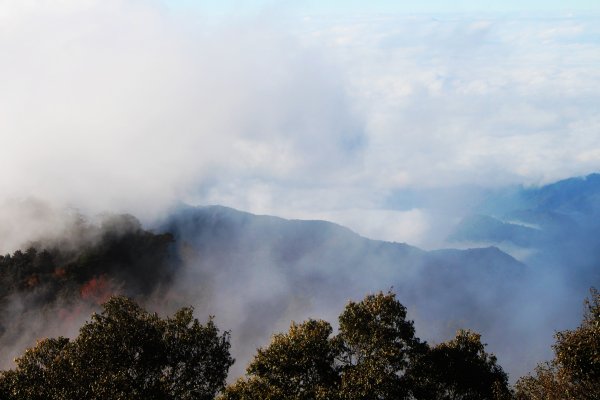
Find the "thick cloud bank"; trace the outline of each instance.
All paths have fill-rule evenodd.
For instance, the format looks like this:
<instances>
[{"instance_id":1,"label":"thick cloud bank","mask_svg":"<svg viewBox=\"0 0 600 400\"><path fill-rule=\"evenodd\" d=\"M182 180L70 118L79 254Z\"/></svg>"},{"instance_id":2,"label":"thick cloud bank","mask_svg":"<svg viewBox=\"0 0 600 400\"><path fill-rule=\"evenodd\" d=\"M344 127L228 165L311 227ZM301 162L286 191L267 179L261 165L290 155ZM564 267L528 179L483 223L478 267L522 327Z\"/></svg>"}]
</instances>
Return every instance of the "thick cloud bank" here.
<instances>
[{"instance_id":1,"label":"thick cloud bank","mask_svg":"<svg viewBox=\"0 0 600 400\"><path fill-rule=\"evenodd\" d=\"M249 181L273 180L304 181L318 173L321 179L328 179L327 170L343 168L359 155L363 137L361 123L350 110L344 86L335 68L327 63L315 48L300 45L295 37L262 20L212 26L200 16L184 17L154 3L121 1L5 3L0 8L3 28L0 43L2 87L0 98L0 172L1 195L17 197L32 196L93 210L124 209L151 214L182 198L211 191L216 182L222 185L240 178Z\"/></svg>"},{"instance_id":2,"label":"thick cloud bank","mask_svg":"<svg viewBox=\"0 0 600 400\"><path fill-rule=\"evenodd\" d=\"M276 7L248 16L217 17L172 2L107 1L3 2L0 6L0 77L0 195L12 198L34 197L91 211L130 211L144 218L158 215L167 207L181 200L194 204L223 204L251 211L293 217L324 217L349 225L365 235L424 244L436 230L430 210L390 206L389 196L408 189L463 185L536 184L589 173L600 168L599 122L596 111L600 87L597 15L526 16L505 14L477 15L392 15L332 16L304 15L299 7ZM395 220L399 229L387 229L375 221Z\"/></svg>"}]
</instances>

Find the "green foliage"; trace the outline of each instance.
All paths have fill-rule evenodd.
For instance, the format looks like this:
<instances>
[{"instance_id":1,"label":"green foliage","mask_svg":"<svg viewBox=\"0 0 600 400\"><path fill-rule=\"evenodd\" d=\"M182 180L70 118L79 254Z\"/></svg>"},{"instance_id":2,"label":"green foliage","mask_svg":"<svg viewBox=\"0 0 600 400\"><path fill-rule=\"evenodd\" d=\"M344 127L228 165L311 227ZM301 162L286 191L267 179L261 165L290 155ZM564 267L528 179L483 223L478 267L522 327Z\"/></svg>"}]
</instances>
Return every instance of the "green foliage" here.
<instances>
[{"instance_id":1,"label":"green foliage","mask_svg":"<svg viewBox=\"0 0 600 400\"><path fill-rule=\"evenodd\" d=\"M556 363L561 366L562 371L572 382L598 382L600 387L600 293L595 289L591 289L591 299L586 299L586 309L582 323L576 330L559 332L556 335L556 343L554 346L556 357Z\"/></svg>"},{"instance_id":2,"label":"green foliage","mask_svg":"<svg viewBox=\"0 0 600 400\"><path fill-rule=\"evenodd\" d=\"M393 293L379 293L365 297L361 302L349 302L339 319L339 333L333 337L331 327L327 322L310 320L302 324L293 324L287 333L275 335L268 347L259 350L247 370L248 376L239 380L227 388L222 398L228 400L270 399L274 400L293 399L333 399L409 399L413 395L409 373L411 365L427 353L427 345L416 339L413 323L406 320L406 310Z\"/></svg>"},{"instance_id":3,"label":"green foliage","mask_svg":"<svg viewBox=\"0 0 600 400\"><path fill-rule=\"evenodd\" d=\"M133 295L150 293L162 282L169 279L174 271L176 261L170 254L173 237L170 233L156 234L140 229L139 222L130 216L124 215L107 218L101 227L90 225L79 227L87 232L80 234L88 238L76 246L63 243L35 243L25 252L18 250L11 255L0 256L0 302L10 295L19 295L37 293L43 293L44 297L38 300L48 302L64 294L65 286L71 295L78 293L82 285L95 277L104 276L128 287L129 293Z\"/></svg>"},{"instance_id":4,"label":"green foliage","mask_svg":"<svg viewBox=\"0 0 600 400\"><path fill-rule=\"evenodd\" d=\"M70 365L64 360L64 353L69 344L69 339L61 337L55 339L46 339L39 341L35 347L27 350L22 357L16 359L17 369L2 372L0 376L0 398L9 400L14 399L28 399L32 400L55 399L66 399L65 392L69 392L66 387L61 387L56 384L71 372Z\"/></svg>"},{"instance_id":5,"label":"green foliage","mask_svg":"<svg viewBox=\"0 0 600 400\"><path fill-rule=\"evenodd\" d=\"M301 324L292 323L288 333L274 335L270 345L264 349L259 349L257 354L248 367L247 371L251 378L246 380L242 379L229 387L226 393L226 399L313 399L321 397L337 384L337 373L334 365L335 349L330 338L332 331L330 324L324 321L310 320Z\"/></svg>"},{"instance_id":6,"label":"green foliage","mask_svg":"<svg viewBox=\"0 0 600 400\"><path fill-rule=\"evenodd\" d=\"M516 398L519 400L567 400L566 391L566 383L559 378L558 370L555 364L551 362L547 362L538 365L535 369L534 375L528 375L519 379L516 384Z\"/></svg>"},{"instance_id":7,"label":"green foliage","mask_svg":"<svg viewBox=\"0 0 600 400\"><path fill-rule=\"evenodd\" d=\"M485 345L481 343L481 335L467 330L459 330L454 339L440 344L431 348L420 357L412 366L408 374L414 398L426 400L432 399L447 400L470 400L507 399L511 398L511 393L508 387L508 377L497 363L496 357L485 352Z\"/></svg>"},{"instance_id":8,"label":"green foliage","mask_svg":"<svg viewBox=\"0 0 600 400\"><path fill-rule=\"evenodd\" d=\"M30 327L24 326L29 319L12 318L14 299L18 299L27 313L33 314L44 309L51 309L56 305L65 309L73 308L80 302L99 304L107 300L112 294L122 294L141 299L169 284L179 263L172 253L173 236L169 234L157 234L142 230L136 219L125 215L106 218L102 226L87 225L83 222L78 226L80 239L76 244L57 242L35 243L26 251L16 251L11 255L0 256L0 334L9 331L8 336L4 337L2 345L11 345L11 336Z\"/></svg>"},{"instance_id":9,"label":"green foliage","mask_svg":"<svg viewBox=\"0 0 600 400\"><path fill-rule=\"evenodd\" d=\"M559 332L555 335L556 339L554 346L555 358L549 363L539 365L536 369L535 374L520 379L516 384L518 398L524 400L575 400L600 399L600 293L592 287L591 291L591 298L585 301L586 308L582 323L577 329Z\"/></svg>"},{"instance_id":10,"label":"green foliage","mask_svg":"<svg viewBox=\"0 0 600 400\"><path fill-rule=\"evenodd\" d=\"M341 397L347 399L397 399L408 398L409 388L405 387L403 375L412 358L425 348L416 337L412 321L406 321L406 308L395 297L394 293L367 295L364 300L358 303L350 302L339 317L340 331L336 338L341 350L339 357L341 364Z\"/></svg>"},{"instance_id":11,"label":"green foliage","mask_svg":"<svg viewBox=\"0 0 600 400\"><path fill-rule=\"evenodd\" d=\"M416 337L412 321L408 321L406 308L398 301L393 293L367 295L362 301L349 303L339 318L339 332L335 337L328 322L310 320L302 324L293 324L287 333L274 335L269 346L259 351L247 369L247 375L228 387L221 400L295 399L302 400L317 399L338 400L430 399L451 400L502 400L511 398L507 377L494 356L486 353L479 334L468 331L459 331L455 339L431 348Z\"/></svg>"},{"instance_id":12,"label":"green foliage","mask_svg":"<svg viewBox=\"0 0 600 400\"><path fill-rule=\"evenodd\" d=\"M203 326L193 317L191 308L183 308L172 317L164 319L145 311L130 299L123 297L113 297L103 305L103 312L93 315L91 320L81 328L79 336L72 341L64 338L43 340L16 360L17 366L14 370L4 371L0 376L0 398L9 399L197 399L205 400L213 399L218 390L223 388L228 370L233 362L229 354L229 333L220 334L212 320Z\"/></svg>"}]
</instances>

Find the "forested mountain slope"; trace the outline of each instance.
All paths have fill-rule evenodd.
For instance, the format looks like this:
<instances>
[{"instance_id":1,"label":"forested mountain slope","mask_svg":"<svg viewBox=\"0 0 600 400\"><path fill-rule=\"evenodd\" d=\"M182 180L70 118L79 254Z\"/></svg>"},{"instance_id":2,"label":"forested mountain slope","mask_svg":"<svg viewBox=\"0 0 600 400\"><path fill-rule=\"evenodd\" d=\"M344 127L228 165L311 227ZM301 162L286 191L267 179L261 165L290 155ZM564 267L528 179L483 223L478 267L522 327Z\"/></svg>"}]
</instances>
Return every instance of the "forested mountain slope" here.
<instances>
[{"instance_id":1,"label":"forested mountain slope","mask_svg":"<svg viewBox=\"0 0 600 400\"><path fill-rule=\"evenodd\" d=\"M540 188L496 191L458 225L452 237L462 249L423 250L408 244L373 240L363 237L342 226L324 221L288 220L270 216L260 216L220 206L193 207L182 205L149 227L143 227L133 216L111 216L93 224L82 218L75 219L68 238L58 237L33 242L0 258L0 341L3 365L40 337L72 334L91 311L112 293L124 294L157 306L166 312L191 303L202 316L215 315L222 328L232 331L232 352L238 362L233 366L232 375L241 373L256 347L267 343L272 332L287 329L290 320L302 321L309 317L333 320L348 299L392 288L409 311L424 339L435 342L450 339L458 328L469 328L481 332L508 371L520 376L548 355L553 331L574 327L580 300L591 286L599 286L599 236L598 175L588 176ZM527 256L516 259L501 249L527 249Z\"/></svg>"}]
</instances>

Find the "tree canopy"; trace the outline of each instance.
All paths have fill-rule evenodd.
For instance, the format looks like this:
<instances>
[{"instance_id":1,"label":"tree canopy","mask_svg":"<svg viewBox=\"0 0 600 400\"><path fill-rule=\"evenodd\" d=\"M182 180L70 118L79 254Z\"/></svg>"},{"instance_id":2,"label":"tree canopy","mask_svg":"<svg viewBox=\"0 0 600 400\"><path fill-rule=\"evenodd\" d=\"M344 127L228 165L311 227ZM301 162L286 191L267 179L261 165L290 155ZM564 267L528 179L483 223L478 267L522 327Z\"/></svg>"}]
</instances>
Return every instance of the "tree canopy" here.
<instances>
[{"instance_id":1,"label":"tree canopy","mask_svg":"<svg viewBox=\"0 0 600 400\"><path fill-rule=\"evenodd\" d=\"M418 358L409 371L410 386L415 399L466 400L508 399L512 396L508 386L508 376L497 363L496 356L485 352L485 346L481 341L481 335L468 330L459 330L454 339L430 348Z\"/></svg>"},{"instance_id":2,"label":"tree canopy","mask_svg":"<svg viewBox=\"0 0 600 400\"><path fill-rule=\"evenodd\" d=\"M8 399L189 399L207 400L213 398L224 386L228 370L233 361L229 353L229 332L221 334L211 318L204 326L195 319L191 308L182 308L171 317L163 318L147 312L130 299L123 297L113 297L103 304L102 312L94 315L80 330L79 335L73 341L63 337L42 340L16 361L16 368L0 373L0 398Z\"/></svg>"},{"instance_id":3,"label":"tree canopy","mask_svg":"<svg viewBox=\"0 0 600 400\"><path fill-rule=\"evenodd\" d=\"M559 332L555 335L556 341L553 347L555 356L552 361L538 365L534 374L521 378L516 385L518 399L523 400L595 400L600 399L600 293L595 288L590 289L591 296L585 302L585 309L582 322L578 328Z\"/></svg>"},{"instance_id":4,"label":"tree canopy","mask_svg":"<svg viewBox=\"0 0 600 400\"><path fill-rule=\"evenodd\" d=\"M556 333L555 360L539 365L533 374L518 380L515 392L509 387L507 375L499 365L495 356L487 352L479 334L468 330L459 330L453 339L432 346L416 337L413 322L407 319L407 311L392 292L367 295L361 302L349 302L340 315L337 334L328 321L310 319L302 323L292 323L287 332L275 334L268 346L258 349L244 376L226 387L227 373L233 362L229 352L229 332L220 333L211 317L203 326L194 318L192 308L183 308L165 319L146 311L131 299L124 297L112 297L102 305L102 311L93 315L73 340L62 337L41 340L17 359L15 369L0 372L0 398L8 400L21 399L41 400L94 399L159 399L208 400L217 397L221 400L397 400L583 400L600 399L600 293L592 288L581 325L576 329Z\"/></svg>"},{"instance_id":5,"label":"tree canopy","mask_svg":"<svg viewBox=\"0 0 600 400\"><path fill-rule=\"evenodd\" d=\"M406 320L407 310L396 298L394 293L366 295L362 302L349 302L339 319L339 333L335 340L339 343L340 351L339 355L341 378L340 395L346 399L382 399L389 398L399 399L408 398L410 391L406 386L404 376L412 358L426 349L416 336L412 321Z\"/></svg>"},{"instance_id":6,"label":"tree canopy","mask_svg":"<svg viewBox=\"0 0 600 400\"><path fill-rule=\"evenodd\" d=\"M367 295L361 302L350 302L339 317L339 333L333 336L330 324L324 321L309 320L301 324L292 323L288 332L274 335L269 346L259 350L247 370L247 375L228 387L222 396L222 400L278 399L336 399L345 400L366 399L462 399L466 400L501 399L511 397L507 376L496 362L496 358L486 353L479 335L468 331L460 331L454 340L432 347L416 338L413 322L406 319L406 310L393 293Z\"/></svg>"},{"instance_id":7,"label":"tree canopy","mask_svg":"<svg viewBox=\"0 0 600 400\"><path fill-rule=\"evenodd\" d=\"M292 323L288 333L282 333L274 335L270 344L267 348L259 349L254 359L249 365L247 370L249 379L242 378L227 388L224 399L295 399L302 400L330 398L330 390L338 385L338 375L334 363L336 355L336 349L330 337L332 329L329 323L324 321L310 320L300 324Z\"/></svg>"}]
</instances>

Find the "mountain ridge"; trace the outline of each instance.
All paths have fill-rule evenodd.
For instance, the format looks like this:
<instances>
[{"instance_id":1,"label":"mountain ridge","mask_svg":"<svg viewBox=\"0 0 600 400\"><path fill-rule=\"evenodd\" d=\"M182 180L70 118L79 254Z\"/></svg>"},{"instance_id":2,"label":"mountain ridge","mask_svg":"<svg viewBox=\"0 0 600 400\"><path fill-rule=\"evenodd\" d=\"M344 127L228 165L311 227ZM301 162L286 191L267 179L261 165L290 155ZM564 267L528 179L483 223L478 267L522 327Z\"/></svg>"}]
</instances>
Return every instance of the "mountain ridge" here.
<instances>
[{"instance_id":1,"label":"mountain ridge","mask_svg":"<svg viewBox=\"0 0 600 400\"><path fill-rule=\"evenodd\" d=\"M232 342L235 357L240 361L231 374L239 375L255 348L265 344L273 332L286 329L291 320L300 321L307 318L333 319L348 299L362 298L365 294L393 289L406 307L426 340L441 341L451 337L457 328L470 328L482 333L493 350L519 376L534 366L523 359L525 353L536 362L547 356L552 331L570 327L569 311L579 306L582 293L599 280L597 262L600 258L593 235L583 244L578 242L596 231L597 219L582 222L564 211L570 208L561 205L568 196L562 200L545 202L544 208L524 208L522 202L506 203L504 207L537 223L536 228L480 212L462 225L464 237L487 242L485 246L426 250L404 243L369 239L341 225L321 220L301 220L254 214L219 205L197 207L181 204L144 231L133 216L121 216L98 228L103 234L89 233L88 245L95 244L92 238L113 237L117 252L107 258L96 250L87 258L75 259L91 271L81 282L90 285L91 294L104 296L109 289L141 294L146 300L166 308L192 304L201 315L214 315L225 329L233 331ZM168 279L147 281L150 274L139 263L133 264L119 242L121 236L110 234L111 230L131 229L152 242L152 234L163 247L160 252ZM78 305L58 299L26 314L35 315L57 310L71 319ZM520 261L502 249L508 240L539 252ZM27 291L36 287L44 276L31 270L20 285L23 290L16 298L31 299ZM147 290L139 291L126 268L133 270ZM55 280L61 266L53 264L47 275ZM597 184L597 178L567 185ZM592 203L597 191L590 189L586 198ZM74 285L69 293L80 296L83 292ZM34 322L24 319L18 326L24 327ZM103 266L98 260L111 260L112 265ZM76 273L79 264L75 263L69 271ZM56 245L73 243L56 240ZM1 315L6 321L14 316ZM42 332L38 326L31 332ZM560 191L558 184L551 192Z\"/></svg>"}]
</instances>

